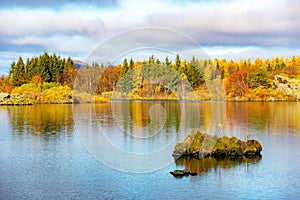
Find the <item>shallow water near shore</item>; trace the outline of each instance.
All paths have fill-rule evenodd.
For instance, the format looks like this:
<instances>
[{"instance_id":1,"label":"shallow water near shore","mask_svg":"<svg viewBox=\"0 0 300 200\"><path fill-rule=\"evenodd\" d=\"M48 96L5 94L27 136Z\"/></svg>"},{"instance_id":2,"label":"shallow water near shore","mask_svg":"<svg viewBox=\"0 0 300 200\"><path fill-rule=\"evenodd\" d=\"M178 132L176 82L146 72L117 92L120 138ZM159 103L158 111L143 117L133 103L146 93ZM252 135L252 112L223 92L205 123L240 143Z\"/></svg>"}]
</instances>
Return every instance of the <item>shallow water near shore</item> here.
<instances>
[{"instance_id":1,"label":"shallow water near shore","mask_svg":"<svg viewBox=\"0 0 300 200\"><path fill-rule=\"evenodd\" d=\"M217 109L216 114L211 102L198 102L136 101L134 102L114 102L110 104L62 105L4 106L0 107L0 199L182 199L186 198L199 199L295 199L300 198L300 169L300 102L222 102L222 107ZM233 161L208 159L203 160L187 159L174 160L172 156L172 148L165 148L167 145L182 141L189 130L195 128L220 134L219 130L215 123L215 119L221 120L224 116L223 134L234 136L244 140L247 132L252 132L251 138L261 141L263 149L261 158L253 160L237 160ZM99 127L105 132L105 136L117 150L131 154L147 154L161 151L158 157L152 157L143 163L122 159L123 155L113 153L104 155L99 152L92 152L99 150L102 143L93 135L87 133L99 133ZM185 168L198 172L198 176L191 176L180 178L174 178L168 171ZM145 169L149 172L144 172L140 165L154 166ZM82 132L82 127L86 129L87 134ZM105 162L108 160L115 160L115 162Z\"/></svg>"}]
</instances>

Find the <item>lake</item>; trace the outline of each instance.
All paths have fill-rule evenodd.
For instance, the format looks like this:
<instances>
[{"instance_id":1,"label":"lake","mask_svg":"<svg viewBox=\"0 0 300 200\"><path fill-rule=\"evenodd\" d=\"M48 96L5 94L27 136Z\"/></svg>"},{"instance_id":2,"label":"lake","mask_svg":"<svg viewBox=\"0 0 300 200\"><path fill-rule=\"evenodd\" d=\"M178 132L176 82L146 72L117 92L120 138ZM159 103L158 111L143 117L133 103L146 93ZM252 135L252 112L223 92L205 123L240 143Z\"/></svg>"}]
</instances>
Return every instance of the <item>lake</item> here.
<instances>
[{"instance_id":1,"label":"lake","mask_svg":"<svg viewBox=\"0 0 300 200\"><path fill-rule=\"evenodd\" d=\"M104 104L44 105L0 107L0 199L186 199L300 199L300 102L188 102L166 101L136 101L132 102L120 101ZM174 160L172 153L175 144L182 141L189 131L195 129L212 134L234 136L245 140L247 131L251 133L251 138L261 141L263 149L261 158L252 159L224 160L217 160L210 158L199 160L189 158ZM196 171L199 175L180 178L174 178L168 171L185 168Z\"/></svg>"}]
</instances>

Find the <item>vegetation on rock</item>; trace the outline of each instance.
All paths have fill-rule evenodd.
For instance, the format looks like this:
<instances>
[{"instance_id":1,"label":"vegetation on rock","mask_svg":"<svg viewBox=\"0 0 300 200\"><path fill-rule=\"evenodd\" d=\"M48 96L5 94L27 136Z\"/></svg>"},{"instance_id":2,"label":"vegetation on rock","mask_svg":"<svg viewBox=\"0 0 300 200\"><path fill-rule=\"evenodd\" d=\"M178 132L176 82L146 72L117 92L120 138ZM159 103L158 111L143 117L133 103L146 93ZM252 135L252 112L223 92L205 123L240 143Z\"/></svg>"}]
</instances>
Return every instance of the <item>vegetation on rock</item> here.
<instances>
[{"instance_id":1,"label":"vegetation on rock","mask_svg":"<svg viewBox=\"0 0 300 200\"><path fill-rule=\"evenodd\" d=\"M173 154L174 157L189 156L200 158L207 157L224 158L228 157L233 158L245 156L246 157L252 157L259 156L262 150L261 144L256 140L250 140L244 141L240 140L235 137L229 137L225 136L218 138L215 135L214 137L207 134L202 133L199 131L191 131L191 133L186 137L182 143L177 143L174 149Z\"/></svg>"}]
</instances>

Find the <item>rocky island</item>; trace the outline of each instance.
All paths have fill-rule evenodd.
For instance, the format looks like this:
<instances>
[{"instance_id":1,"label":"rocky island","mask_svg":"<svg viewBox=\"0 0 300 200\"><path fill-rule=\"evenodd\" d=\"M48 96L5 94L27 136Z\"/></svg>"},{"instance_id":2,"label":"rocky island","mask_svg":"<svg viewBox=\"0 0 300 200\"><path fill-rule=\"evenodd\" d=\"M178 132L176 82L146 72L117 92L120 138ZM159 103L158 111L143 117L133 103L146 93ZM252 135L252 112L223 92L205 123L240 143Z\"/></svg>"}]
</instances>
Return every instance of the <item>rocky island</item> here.
<instances>
[{"instance_id":1,"label":"rocky island","mask_svg":"<svg viewBox=\"0 0 300 200\"><path fill-rule=\"evenodd\" d=\"M181 143L177 143L175 147L172 155L176 158L184 156L189 156L197 158L211 157L220 158L234 158L244 156L248 158L251 157L261 156L262 146L257 140L249 139L247 141L243 141L235 137L229 137L225 136L221 137L213 136L203 133L199 131L192 131L189 135L185 137L184 141Z\"/></svg>"},{"instance_id":2,"label":"rocky island","mask_svg":"<svg viewBox=\"0 0 300 200\"><path fill-rule=\"evenodd\" d=\"M221 137L213 136L203 133L199 131L191 131L189 135L185 137L184 141L181 143L177 143L173 151L173 155L176 160L185 159L194 159L198 160L213 159L216 161L221 159L238 160L240 161L244 159L260 159L261 157L262 145L256 140L250 139L248 138L245 142L235 137L229 137L225 136ZM194 176L200 174L200 173L195 172L195 170L184 168L186 169L180 170L175 170L170 172L174 177L179 178L190 175Z\"/></svg>"}]
</instances>

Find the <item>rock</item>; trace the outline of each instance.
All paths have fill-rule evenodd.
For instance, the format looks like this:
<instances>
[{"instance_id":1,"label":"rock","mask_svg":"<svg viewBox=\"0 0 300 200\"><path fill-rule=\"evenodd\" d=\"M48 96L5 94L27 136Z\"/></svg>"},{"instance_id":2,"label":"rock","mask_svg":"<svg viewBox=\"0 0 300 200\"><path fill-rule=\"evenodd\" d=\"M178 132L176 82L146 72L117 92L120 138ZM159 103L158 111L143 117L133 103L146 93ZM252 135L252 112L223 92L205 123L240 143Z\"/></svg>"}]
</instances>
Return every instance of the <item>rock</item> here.
<instances>
[{"instance_id":1,"label":"rock","mask_svg":"<svg viewBox=\"0 0 300 200\"><path fill-rule=\"evenodd\" d=\"M10 94L6 93L2 93L1 91L0 96L0 102L4 101L5 100L10 98Z\"/></svg>"},{"instance_id":2,"label":"rock","mask_svg":"<svg viewBox=\"0 0 300 200\"><path fill-rule=\"evenodd\" d=\"M195 176L198 174L196 172L190 172L190 174L188 175Z\"/></svg>"},{"instance_id":3,"label":"rock","mask_svg":"<svg viewBox=\"0 0 300 200\"><path fill-rule=\"evenodd\" d=\"M171 173L174 177L179 178L183 178L181 177L192 175L190 176L195 176L198 174L194 172L191 172L187 169L183 169L185 170L175 170L170 172L170 175Z\"/></svg>"},{"instance_id":4,"label":"rock","mask_svg":"<svg viewBox=\"0 0 300 200\"><path fill-rule=\"evenodd\" d=\"M233 146L229 151L229 156L232 157L241 157L243 155L243 151L241 147L239 146Z\"/></svg>"},{"instance_id":5,"label":"rock","mask_svg":"<svg viewBox=\"0 0 300 200\"><path fill-rule=\"evenodd\" d=\"M256 157L254 156L259 155L262 150L262 146L261 145L258 141L254 140L248 140L245 145L244 150L243 152L244 156L249 157Z\"/></svg>"},{"instance_id":6,"label":"rock","mask_svg":"<svg viewBox=\"0 0 300 200\"><path fill-rule=\"evenodd\" d=\"M250 146L254 146L256 148L257 152L261 152L262 151L262 147L260 143L256 140L248 140L246 143L246 145Z\"/></svg>"},{"instance_id":7,"label":"rock","mask_svg":"<svg viewBox=\"0 0 300 200\"><path fill-rule=\"evenodd\" d=\"M182 143L177 143L175 147L172 155L176 158L183 156L188 156L198 158L202 158L211 156L217 158L227 158L225 157L235 158L244 156L249 157L254 157L261 154L262 148L260 143L256 140L248 140L247 142L240 140L235 137L230 138L226 136L219 138L213 137L207 134L202 133L199 131L192 131L184 140Z\"/></svg>"},{"instance_id":8,"label":"rock","mask_svg":"<svg viewBox=\"0 0 300 200\"><path fill-rule=\"evenodd\" d=\"M185 169L183 170L184 174L188 176L190 173L191 172L187 169Z\"/></svg>"},{"instance_id":9,"label":"rock","mask_svg":"<svg viewBox=\"0 0 300 200\"><path fill-rule=\"evenodd\" d=\"M33 103L32 101L17 94L12 94L12 95L5 93L0 93L0 105L32 105Z\"/></svg>"},{"instance_id":10,"label":"rock","mask_svg":"<svg viewBox=\"0 0 300 200\"><path fill-rule=\"evenodd\" d=\"M174 177L183 178L181 177L185 176L185 174L183 170L175 170L172 172L171 170L170 175L171 173Z\"/></svg>"},{"instance_id":11,"label":"rock","mask_svg":"<svg viewBox=\"0 0 300 200\"><path fill-rule=\"evenodd\" d=\"M296 100L300 100L300 84L299 80L293 79L286 76L279 75L275 75L274 78L274 80L272 84L273 88L277 90L278 91L284 92L284 93L289 95L290 96L294 97Z\"/></svg>"},{"instance_id":12,"label":"rock","mask_svg":"<svg viewBox=\"0 0 300 200\"><path fill-rule=\"evenodd\" d=\"M212 156L218 158L225 158L227 155L227 153L225 149L223 148L217 148L212 152Z\"/></svg>"}]
</instances>

